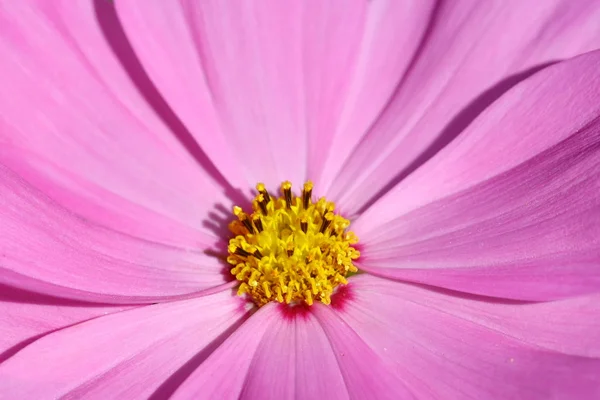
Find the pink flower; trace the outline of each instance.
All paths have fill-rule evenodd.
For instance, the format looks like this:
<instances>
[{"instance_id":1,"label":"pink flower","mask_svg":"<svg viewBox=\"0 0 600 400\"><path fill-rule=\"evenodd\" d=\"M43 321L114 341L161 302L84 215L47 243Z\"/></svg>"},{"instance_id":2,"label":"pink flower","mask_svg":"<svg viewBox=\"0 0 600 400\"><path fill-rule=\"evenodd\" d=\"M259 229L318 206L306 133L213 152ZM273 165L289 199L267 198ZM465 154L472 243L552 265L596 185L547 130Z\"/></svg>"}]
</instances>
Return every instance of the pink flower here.
<instances>
[{"instance_id":1,"label":"pink flower","mask_svg":"<svg viewBox=\"0 0 600 400\"><path fill-rule=\"evenodd\" d=\"M515 1L291 1L54 1L4 1L0 6L0 340L0 397L10 399L82 398L91 399L229 399L600 399L600 50L600 4L595 0ZM259 308L236 292L238 284L217 254L226 255L231 206L248 203L255 183L264 181L273 196L281 182L291 180L296 191L308 178L315 183L313 194L333 201L359 239L358 273L336 288L331 304L287 305L272 301Z\"/></svg>"}]
</instances>

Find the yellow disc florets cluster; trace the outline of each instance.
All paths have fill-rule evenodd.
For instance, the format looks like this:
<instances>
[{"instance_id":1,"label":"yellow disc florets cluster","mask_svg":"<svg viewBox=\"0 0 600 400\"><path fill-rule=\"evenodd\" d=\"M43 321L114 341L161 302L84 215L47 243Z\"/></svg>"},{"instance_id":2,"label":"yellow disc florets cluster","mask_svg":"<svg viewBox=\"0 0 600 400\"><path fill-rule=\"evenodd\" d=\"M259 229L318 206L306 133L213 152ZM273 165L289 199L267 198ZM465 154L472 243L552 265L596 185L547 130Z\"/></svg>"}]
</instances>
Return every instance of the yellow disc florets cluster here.
<instances>
[{"instance_id":1,"label":"yellow disc florets cluster","mask_svg":"<svg viewBox=\"0 0 600 400\"><path fill-rule=\"evenodd\" d=\"M357 237L351 232L346 231L350 224L348 220L334 213L334 204L321 197L316 203L312 202L312 182L305 183L300 197L295 196L291 189L291 183L286 181L281 186L282 197L272 199L262 183L257 185L258 194L253 201L253 214L245 214L240 207L234 207L233 212L237 218L228 226L235 236L229 241L227 261L234 266L230 271L241 283L238 290L239 295L248 294L259 307L271 301L290 304L303 302L311 306L315 300L330 305L332 292L337 285L347 283L346 275L357 270L353 263L361 254L352 246L357 243Z\"/></svg>"}]
</instances>

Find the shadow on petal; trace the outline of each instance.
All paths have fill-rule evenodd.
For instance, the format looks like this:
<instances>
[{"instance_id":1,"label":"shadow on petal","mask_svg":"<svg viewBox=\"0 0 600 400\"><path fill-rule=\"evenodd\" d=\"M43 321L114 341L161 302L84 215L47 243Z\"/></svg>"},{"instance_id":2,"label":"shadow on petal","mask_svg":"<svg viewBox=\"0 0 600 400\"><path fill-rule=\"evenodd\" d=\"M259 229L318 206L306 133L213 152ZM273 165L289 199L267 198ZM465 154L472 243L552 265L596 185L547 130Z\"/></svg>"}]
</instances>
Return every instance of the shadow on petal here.
<instances>
[{"instance_id":1,"label":"shadow on petal","mask_svg":"<svg viewBox=\"0 0 600 400\"><path fill-rule=\"evenodd\" d=\"M211 161L192 135L162 96L148 75L133 49L118 18L114 3L103 0L94 0L94 6L98 22L107 42L129 76L144 98L168 127L181 144L194 158L203 170L208 174L225 190L226 196L236 202L243 202L243 196L239 190L235 189Z\"/></svg>"},{"instance_id":2,"label":"shadow on petal","mask_svg":"<svg viewBox=\"0 0 600 400\"><path fill-rule=\"evenodd\" d=\"M379 191L359 210L358 214L362 213L366 210L390 190L451 142L487 108L495 101L516 85L540 71L558 62L558 60L538 65L521 72L512 75L502 80L483 92L454 117L425 151L409 165L401 171L386 185Z\"/></svg>"}]
</instances>

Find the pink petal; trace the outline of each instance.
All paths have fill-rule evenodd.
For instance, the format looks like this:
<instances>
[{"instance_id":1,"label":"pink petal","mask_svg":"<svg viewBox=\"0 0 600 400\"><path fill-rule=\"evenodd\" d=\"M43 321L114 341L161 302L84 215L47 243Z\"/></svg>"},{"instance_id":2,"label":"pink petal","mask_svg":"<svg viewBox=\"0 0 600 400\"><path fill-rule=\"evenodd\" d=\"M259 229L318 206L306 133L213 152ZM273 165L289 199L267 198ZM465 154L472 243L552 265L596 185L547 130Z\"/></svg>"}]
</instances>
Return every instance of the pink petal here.
<instances>
[{"instance_id":1,"label":"pink petal","mask_svg":"<svg viewBox=\"0 0 600 400\"><path fill-rule=\"evenodd\" d=\"M253 358L251 366L246 376L244 386L240 398L245 399L348 399L349 395L335 355L328 338L317 320L312 314L305 312L287 316L272 326L265 334Z\"/></svg>"},{"instance_id":2,"label":"pink petal","mask_svg":"<svg viewBox=\"0 0 600 400\"><path fill-rule=\"evenodd\" d=\"M529 399L593 399L600 395L600 341L600 323L596 317L600 311L599 296L536 304L500 303L474 297L468 298L364 275L352 278L351 293L339 314L350 330L354 331L389 369L400 376L417 398Z\"/></svg>"},{"instance_id":3,"label":"pink petal","mask_svg":"<svg viewBox=\"0 0 600 400\"><path fill-rule=\"evenodd\" d=\"M284 313L284 307L277 305L269 305L262 308L218 349L189 378L176 393L175 398L222 399L313 399L317 398L330 399L348 399L349 395L335 355L328 338L315 317L310 313L305 311Z\"/></svg>"},{"instance_id":4,"label":"pink petal","mask_svg":"<svg viewBox=\"0 0 600 400\"><path fill-rule=\"evenodd\" d=\"M269 303L261 308L254 314L208 357L204 363L199 366L177 390L171 399L238 399L244 385L245 378L252 365L253 358L263 339L267 330L273 328L280 320L280 316L274 303Z\"/></svg>"},{"instance_id":5,"label":"pink petal","mask_svg":"<svg viewBox=\"0 0 600 400\"><path fill-rule=\"evenodd\" d=\"M364 244L361 265L367 271L397 279L411 280L484 295L533 300L553 299L594 292L600 289L600 147L600 52L593 52L549 68L516 87L499 100L475 121L462 136L378 202L357 221L353 228Z\"/></svg>"},{"instance_id":6,"label":"pink petal","mask_svg":"<svg viewBox=\"0 0 600 400\"><path fill-rule=\"evenodd\" d=\"M337 310L321 305L315 305L314 310L315 314L322 326L330 341L345 381L350 398L363 399L373 398L378 399L416 399L405 383L406 378L402 376L395 370L369 347L362 337L358 334L344 321L340 317Z\"/></svg>"},{"instance_id":7,"label":"pink petal","mask_svg":"<svg viewBox=\"0 0 600 400\"><path fill-rule=\"evenodd\" d=\"M25 348L0 366L0 392L9 398L87 398L107 399L118 398L147 398L154 394L162 398L186 376L180 376L201 362L212 350L245 315L241 300L228 291L214 295L164 304L153 305L110 315L76 325L46 336Z\"/></svg>"},{"instance_id":8,"label":"pink petal","mask_svg":"<svg viewBox=\"0 0 600 400\"><path fill-rule=\"evenodd\" d=\"M349 161L342 167L331 164L325 174L334 178L339 173L328 193L350 214L360 212L457 135L485 108L513 85L549 63L575 56L600 47L600 3L593 0L558 0L538 2L526 2L515 0L495 2L472 0L440 2L436 10L427 35L410 69L379 119L348 156Z\"/></svg>"},{"instance_id":9,"label":"pink petal","mask_svg":"<svg viewBox=\"0 0 600 400\"><path fill-rule=\"evenodd\" d=\"M0 72L3 77L3 94L0 98L0 162L15 170L28 181L58 202L85 218L122 232L169 244L192 245L197 234L215 235L206 226L209 212L219 203L230 205L224 194L229 186L199 154L191 154L183 135L139 93L104 37L92 2L57 1L52 4L40 2L12 2L3 6L0 12ZM104 28L113 33L113 26Z\"/></svg>"},{"instance_id":10,"label":"pink petal","mask_svg":"<svg viewBox=\"0 0 600 400\"><path fill-rule=\"evenodd\" d=\"M203 252L210 243L201 235L197 238L198 243L195 249L170 246L144 240L105 228L78 216L60 206L0 164L0 253L0 283L35 292L87 301L97 301L113 303L134 303L161 300L217 288L227 282L227 274L223 274L223 266L216 258Z\"/></svg>"},{"instance_id":11,"label":"pink petal","mask_svg":"<svg viewBox=\"0 0 600 400\"><path fill-rule=\"evenodd\" d=\"M350 398L344 376L340 370L339 361L334 352L329 339L315 317L308 313L297 317L291 322L295 323L295 364L296 368L295 387L295 399L343 399Z\"/></svg>"},{"instance_id":12,"label":"pink petal","mask_svg":"<svg viewBox=\"0 0 600 400\"><path fill-rule=\"evenodd\" d=\"M6 359L30 342L47 333L90 319L125 309L130 307L123 307L74 302L61 299L43 296L33 293L25 292L8 287L0 286L0 363Z\"/></svg>"},{"instance_id":13,"label":"pink petal","mask_svg":"<svg viewBox=\"0 0 600 400\"><path fill-rule=\"evenodd\" d=\"M376 116L404 72L425 27L432 1L387 2L349 2L344 8L330 2L294 2L290 4L274 0L257 2L195 2L185 1L144 4L133 2L116 2L118 12L130 39L153 80L183 120L218 166L220 154L233 154L244 162L246 178L251 185L263 180L271 187L286 179L299 183L308 178L317 179L327 157L339 165L344 159L330 149L332 142L339 143L342 136L347 138L343 145L350 146L358 140Z\"/></svg>"}]
</instances>

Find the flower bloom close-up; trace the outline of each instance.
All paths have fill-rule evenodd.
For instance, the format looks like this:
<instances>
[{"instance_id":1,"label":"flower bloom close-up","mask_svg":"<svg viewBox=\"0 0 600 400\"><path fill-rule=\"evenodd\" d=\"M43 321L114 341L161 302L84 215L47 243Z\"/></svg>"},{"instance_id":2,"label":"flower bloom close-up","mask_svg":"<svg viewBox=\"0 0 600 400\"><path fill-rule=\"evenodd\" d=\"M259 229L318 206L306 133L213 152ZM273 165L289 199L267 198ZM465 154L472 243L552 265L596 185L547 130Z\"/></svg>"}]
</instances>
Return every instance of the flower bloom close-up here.
<instances>
[{"instance_id":1,"label":"flower bloom close-up","mask_svg":"<svg viewBox=\"0 0 600 400\"><path fill-rule=\"evenodd\" d=\"M600 2L596 0L309 0L305 1L17 0L0 3L0 399L477 399L600 399L600 49Z\"/></svg>"}]
</instances>

